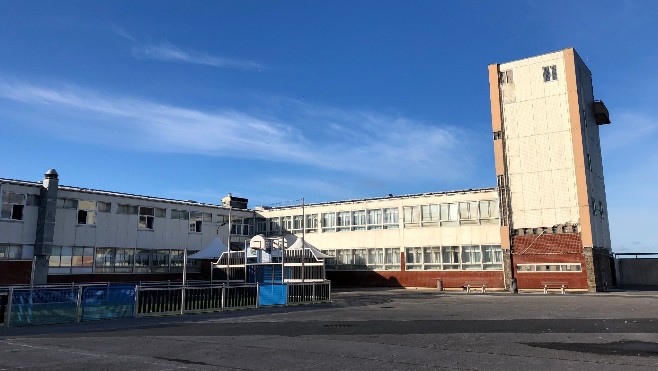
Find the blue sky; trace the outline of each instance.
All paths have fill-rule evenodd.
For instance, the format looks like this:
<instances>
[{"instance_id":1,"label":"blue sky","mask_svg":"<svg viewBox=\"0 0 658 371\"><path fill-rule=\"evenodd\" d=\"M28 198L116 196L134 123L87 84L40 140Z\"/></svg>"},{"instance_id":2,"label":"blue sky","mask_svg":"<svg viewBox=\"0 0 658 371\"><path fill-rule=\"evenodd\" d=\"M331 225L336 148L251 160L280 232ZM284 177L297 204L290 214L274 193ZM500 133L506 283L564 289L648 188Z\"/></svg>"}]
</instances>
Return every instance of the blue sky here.
<instances>
[{"instance_id":1,"label":"blue sky","mask_svg":"<svg viewBox=\"0 0 658 371\"><path fill-rule=\"evenodd\" d=\"M0 164L0 177L39 181L47 168L57 168L62 184L116 191L216 203L227 193L250 198L250 206L285 202L303 197L309 202L495 186L491 134L487 66L574 46L593 72L596 97L605 101L614 123L602 130L603 156L614 251L658 251L658 231L651 212L658 209L657 93L658 67L658 2L642 1L454 1L235 1L189 2L117 1L108 2L70 1L1 1L0 19L0 133L6 154Z\"/></svg>"}]
</instances>

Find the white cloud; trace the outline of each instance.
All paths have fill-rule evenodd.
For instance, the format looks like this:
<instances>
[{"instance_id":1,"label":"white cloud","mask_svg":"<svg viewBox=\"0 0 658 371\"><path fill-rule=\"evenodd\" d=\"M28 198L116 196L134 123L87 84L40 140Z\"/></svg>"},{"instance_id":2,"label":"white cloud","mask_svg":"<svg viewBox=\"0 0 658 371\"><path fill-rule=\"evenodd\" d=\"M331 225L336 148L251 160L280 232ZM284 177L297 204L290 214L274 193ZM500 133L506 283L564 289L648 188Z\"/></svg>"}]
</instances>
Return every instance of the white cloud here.
<instances>
[{"instance_id":1,"label":"white cloud","mask_svg":"<svg viewBox=\"0 0 658 371\"><path fill-rule=\"evenodd\" d=\"M123 38L129 40L132 44L132 54L135 58L144 59L151 59L170 62L176 62L203 65L220 68L248 69L259 70L263 67L254 61L238 59L212 55L203 52L192 50L184 50L177 46L166 40L158 43L143 43L125 31L119 28L115 28L114 33Z\"/></svg>"},{"instance_id":2,"label":"white cloud","mask_svg":"<svg viewBox=\"0 0 658 371\"><path fill-rule=\"evenodd\" d=\"M191 50L184 51L166 40L158 44L136 45L132 47L133 56L142 59L153 59L162 61L179 62L194 64L204 65L221 68L254 69L261 69L260 65L252 61L235 59L210 55L205 53Z\"/></svg>"},{"instance_id":3,"label":"white cloud","mask_svg":"<svg viewBox=\"0 0 658 371\"><path fill-rule=\"evenodd\" d=\"M469 176L464 172L473 155L466 149L467 133L457 128L416 121L402 116L364 111L353 111L310 105L290 100L286 111L273 118L271 113L248 113L230 109L206 111L163 104L143 99L101 93L72 86L40 86L17 81L0 80L0 98L24 104L23 112L38 112L39 118L33 118L30 124L72 140L84 141L142 151L184 153L237 158L247 158L296 164L384 179L457 179ZM341 126L349 129L350 135L342 135Z\"/></svg>"}]
</instances>

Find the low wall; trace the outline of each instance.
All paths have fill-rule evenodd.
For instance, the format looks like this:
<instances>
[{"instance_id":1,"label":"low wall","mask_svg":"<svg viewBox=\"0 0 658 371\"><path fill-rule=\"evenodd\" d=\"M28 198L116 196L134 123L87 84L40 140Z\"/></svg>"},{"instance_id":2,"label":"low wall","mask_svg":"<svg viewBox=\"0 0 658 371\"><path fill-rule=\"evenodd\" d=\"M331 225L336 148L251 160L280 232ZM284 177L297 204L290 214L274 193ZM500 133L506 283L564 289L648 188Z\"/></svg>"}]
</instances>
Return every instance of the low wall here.
<instances>
[{"instance_id":1,"label":"low wall","mask_svg":"<svg viewBox=\"0 0 658 371\"><path fill-rule=\"evenodd\" d=\"M641 258L637 259L627 258L622 259L616 259L617 272L618 276L619 284L624 285L637 285L658 286L658 258Z\"/></svg>"}]
</instances>

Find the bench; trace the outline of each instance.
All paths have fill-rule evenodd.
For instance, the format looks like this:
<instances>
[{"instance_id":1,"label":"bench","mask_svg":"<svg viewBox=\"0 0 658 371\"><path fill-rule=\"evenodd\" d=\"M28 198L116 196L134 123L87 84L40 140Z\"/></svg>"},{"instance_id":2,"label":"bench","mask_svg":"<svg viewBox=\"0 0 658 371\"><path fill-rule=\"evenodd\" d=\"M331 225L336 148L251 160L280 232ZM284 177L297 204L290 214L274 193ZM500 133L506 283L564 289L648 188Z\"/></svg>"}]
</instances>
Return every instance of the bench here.
<instances>
[{"instance_id":1,"label":"bench","mask_svg":"<svg viewBox=\"0 0 658 371\"><path fill-rule=\"evenodd\" d=\"M465 282L465 284L466 292L469 293L471 292L471 288L481 288L483 294L484 292L485 294L487 285L486 282Z\"/></svg>"},{"instance_id":2,"label":"bench","mask_svg":"<svg viewBox=\"0 0 658 371\"><path fill-rule=\"evenodd\" d=\"M568 282L541 282L542 285L544 290L544 293L547 294L549 289L559 289L561 290L561 294L565 294L565 290L568 286Z\"/></svg>"}]
</instances>

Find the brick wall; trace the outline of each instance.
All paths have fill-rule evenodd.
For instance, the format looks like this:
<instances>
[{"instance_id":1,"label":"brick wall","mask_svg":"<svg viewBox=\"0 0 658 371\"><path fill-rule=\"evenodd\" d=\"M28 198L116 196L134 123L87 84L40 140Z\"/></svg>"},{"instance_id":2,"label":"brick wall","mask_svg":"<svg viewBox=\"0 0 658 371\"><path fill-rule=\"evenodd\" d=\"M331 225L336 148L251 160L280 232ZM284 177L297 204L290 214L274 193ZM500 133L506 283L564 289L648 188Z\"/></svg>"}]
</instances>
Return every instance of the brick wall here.
<instances>
[{"instance_id":1,"label":"brick wall","mask_svg":"<svg viewBox=\"0 0 658 371\"><path fill-rule=\"evenodd\" d=\"M30 284L31 276L32 265L32 261L0 261L0 284L4 285L17 284Z\"/></svg>"},{"instance_id":2,"label":"brick wall","mask_svg":"<svg viewBox=\"0 0 658 371\"><path fill-rule=\"evenodd\" d=\"M515 236L511 239L514 250L512 258L514 273L519 289L542 289L544 282L565 282L569 289L589 289L587 271L588 265L584 257L581 237L579 233L561 233L559 234L550 234ZM581 263L581 272L520 272L515 268L519 264L539 264L542 263Z\"/></svg>"}]
</instances>

